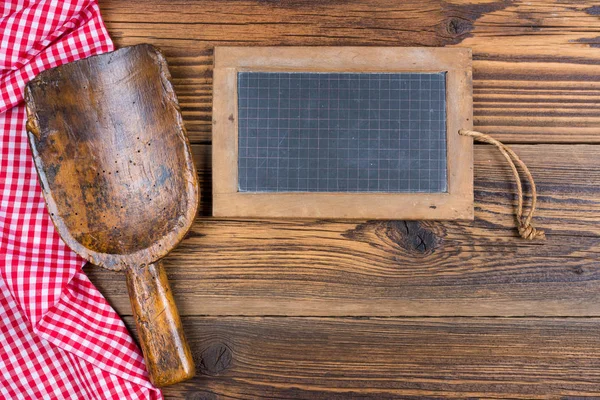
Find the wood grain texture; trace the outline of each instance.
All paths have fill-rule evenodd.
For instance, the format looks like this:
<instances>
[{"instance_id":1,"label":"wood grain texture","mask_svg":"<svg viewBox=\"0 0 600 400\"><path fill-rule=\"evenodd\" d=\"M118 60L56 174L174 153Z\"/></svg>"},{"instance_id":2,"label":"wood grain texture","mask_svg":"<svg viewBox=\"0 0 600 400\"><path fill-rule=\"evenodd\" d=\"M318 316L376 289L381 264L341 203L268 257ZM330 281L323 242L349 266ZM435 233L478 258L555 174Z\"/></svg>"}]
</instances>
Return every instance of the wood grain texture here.
<instances>
[{"instance_id":1,"label":"wood grain texture","mask_svg":"<svg viewBox=\"0 0 600 400\"><path fill-rule=\"evenodd\" d=\"M151 263L160 259L179 243L188 230L196 214L198 202L198 185L190 147L164 56L152 45L138 45L91 57L45 71L28 83L25 91L28 137L47 207L53 222L62 238L71 249L87 260L105 268L117 270Z\"/></svg>"},{"instance_id":2,"label":"wood grain texture","mask_svg":"<svg viewBox=\"0 0 600 400\"><path fill-rule=\"evenodd\" d=\"M144 360L152 383L158 387L168 386L192 378L195 374L195 367L190 348L185 336L180 318L162 261L147 265L130 267L126 272L127 285L140 346L144 356Z\"/></svg>"},{"instance_id":3,"label":"wood grain texture","mask_svg":"<svg viewBox=\"0 0 600 400\"><path fill-rule=\"evenodd\" d=\"M474 127L507 142L600 142L600 16L591 3L578 1L528 1L453 0L445 2L431 0L361 0L320 2L295 0L273 1L180 1L154 0L145 2L143 7L136 3L117 0L101 0L100 7L110 33L118 46L150 42L162 48L167 55L189 133L194 142L210 142L213 50L214 45L272 46L276 45L395 46L455 46L473 48Z\"/></svg>"},{"instance_id":4,"label":"wood grain texture","mask_svg":"<svg viewBox=\"0 0 600 400\"><path fill-rule=\"evenodd\" d=\"M188 317L184 322L201 374L193 380L163 390L168 399L249 399L266 398L289 399L345 399L518 398L522 399L592 397L600 396L600 356L599 319L575 319L433 318L388 319L368 318L250 318L228 317Z\"/></svg>"},{"instance_id":5,"label":"wood grain texture","mask_svg":"<svg viewBox=\"0 0 600 400\"><path fill-rule=\"evenodd\" d=\"M164 49L192 142L201 183L201 216L166 266L200 372L194 380L164 390L166 397L187 399L312 398L568 398L600 396L598 327L600 314L600 284L598 260L600 237L600 154L594 145L547 145L551 143L600 143L600 6L587 1L393 0L306 1L302 0L167 1L151 0L141 3L118 0L100 0L100 6L109 31L118 46L150 42ZM238 46L455 46L473 49L474 127L509 143L532 143L514 148L532 170L540 191L540 211L534 222L549 234L546 244L519 240L514 226L515 186L499 153L486 146L475 145L475 221L408 223L401 221L282 221L209 218L211 207L211 127L213 47L217 45ZM130 315L123 275L86 267L89 276L122 315Z\"/></svg>"},{"instance_id":6,"label":"wood grain texture","mask_svg":"<svg viewBox=\"0 0 600 400\"><path fill-rule=\"evenodd\" d=\"M310 220L227 220L201 217L197 220L187 237L165 264L183 315L292 315L457 316L600 316L600 284L596 259L600 250L600 230L596 221L600 218L600 156L593 145L520 145L512 148L530 166L541 194L535 224L547 231L547 242L529 242L518 238L514 222L515 187L508 167L499 152L490 146L477 145L475 153L475 222L338 221ZM119 275L90 270L91 277L121 314L129 314L129 308ZM195 145L195 159L208 158L209 147ZM201 189L208 191L211 183L201 179Z\"/></svg>"}]
</instances>

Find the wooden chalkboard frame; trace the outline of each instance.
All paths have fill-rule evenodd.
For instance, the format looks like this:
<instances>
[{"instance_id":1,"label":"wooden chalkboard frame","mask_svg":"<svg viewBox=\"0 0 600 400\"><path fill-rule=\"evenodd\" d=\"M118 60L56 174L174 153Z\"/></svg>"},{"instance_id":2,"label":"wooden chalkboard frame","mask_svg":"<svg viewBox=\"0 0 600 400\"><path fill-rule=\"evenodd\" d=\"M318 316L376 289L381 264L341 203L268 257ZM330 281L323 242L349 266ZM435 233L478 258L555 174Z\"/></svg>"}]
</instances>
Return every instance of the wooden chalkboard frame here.
<instances>
[{"instance_id":1,"label":"wooden chalkboard frame","mask_svg":"<svg viewBox=\"0 0 600 400\"><path fill-rule=\"evenodd\" d=\"M213 215L220 217L380 219L446 220L457 219L473 219L473 140L458 134L459 129L472 129L472 91L471 50L462 48L334 47L216 47L214 57L213 86L213 136L212 140L213 194ZM253 193L238 191L238 174L237 75L239 71L303 72L446 72L447 136L447 169L448 193L327 193L323 192Z\"/></svg>"}]
</instances>

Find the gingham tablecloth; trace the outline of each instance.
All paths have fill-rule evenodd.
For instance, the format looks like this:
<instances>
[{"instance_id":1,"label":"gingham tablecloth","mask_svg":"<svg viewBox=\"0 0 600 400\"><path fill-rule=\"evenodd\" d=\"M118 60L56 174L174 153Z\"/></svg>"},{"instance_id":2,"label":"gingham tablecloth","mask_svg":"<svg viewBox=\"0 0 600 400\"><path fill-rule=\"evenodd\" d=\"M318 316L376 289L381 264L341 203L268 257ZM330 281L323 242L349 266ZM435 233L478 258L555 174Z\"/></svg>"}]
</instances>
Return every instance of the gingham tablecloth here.
<instances>
[{"instance_id":1,"label":"gingham tablecloth","mask_svg":"<svg viewBox=\"0 0 600 400\"><path fill-rule=\"evenodd\" d=\"M119 317L81 270L85 261L69 250L59 237L47 213L26 139L25 125L26 115L23 101L23 90L26 83L43 70L95 54L112 50L113 46L101 19L99 9L95 1L54 0L50 1L0 0L0 314L0 397L8 399L117 399L162 398L161 393L149 383L141 354Z\"/></svg>"}]
</instances>

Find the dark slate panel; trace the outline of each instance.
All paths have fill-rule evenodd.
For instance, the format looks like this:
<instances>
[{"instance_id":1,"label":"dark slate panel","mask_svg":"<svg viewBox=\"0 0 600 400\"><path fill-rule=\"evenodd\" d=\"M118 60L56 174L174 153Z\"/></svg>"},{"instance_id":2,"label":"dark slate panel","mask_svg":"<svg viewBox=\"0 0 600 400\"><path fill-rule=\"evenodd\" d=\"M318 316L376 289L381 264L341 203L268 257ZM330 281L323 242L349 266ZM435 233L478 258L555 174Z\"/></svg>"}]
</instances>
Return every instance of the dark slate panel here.
<instances>
[{"instance_id":1,"label":"dark slate panel","mask_svg":"<svg viewBox=\"0 0 600 400\"><path fill-rule=\"evenodd\" d=\"M309 73L239 72L238 76L239 192L447 192L446 149L446 102L445 73Z\"/></svg>"}]
</instances>

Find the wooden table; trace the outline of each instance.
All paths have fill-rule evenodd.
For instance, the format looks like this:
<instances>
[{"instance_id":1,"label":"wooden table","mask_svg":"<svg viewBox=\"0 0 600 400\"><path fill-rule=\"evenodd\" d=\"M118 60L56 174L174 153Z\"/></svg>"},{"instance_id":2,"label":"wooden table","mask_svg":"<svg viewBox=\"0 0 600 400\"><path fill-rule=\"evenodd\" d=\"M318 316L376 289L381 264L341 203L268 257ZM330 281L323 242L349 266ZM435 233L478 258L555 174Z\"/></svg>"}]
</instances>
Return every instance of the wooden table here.
<instances>
[{"instance_id":1,"label":"wooden table","mask_svg":"<svg viewBox=\"0 0 600 400\"><path fill-rule=\"evenodd\" d=\"M167 398L207 399L290 398L491 397L525 398L600 395L600 227L600 158L597 145L600 141L600 5L578 1L357 1L178 1L158 0L134 2L115 0L99 3L108 28L118 47L146 42L159 46L167 56L196 158L202 189L201 215L186 239L167 260L167 268L200 372L194 380L164 390ZM456 222L249 220L222 220L211 218L211 72L214 45L323 45L456 46L473 48L474 127L510 144L530 167L539 186L540 204L536 225L547 230L547 242L529 242L518 238L514 225L515 185L501 155L488 145L475 146L475 222ZM132 321L123 275L91 267L86 271L130 326Z\"/></svg>"}]
</instances>

